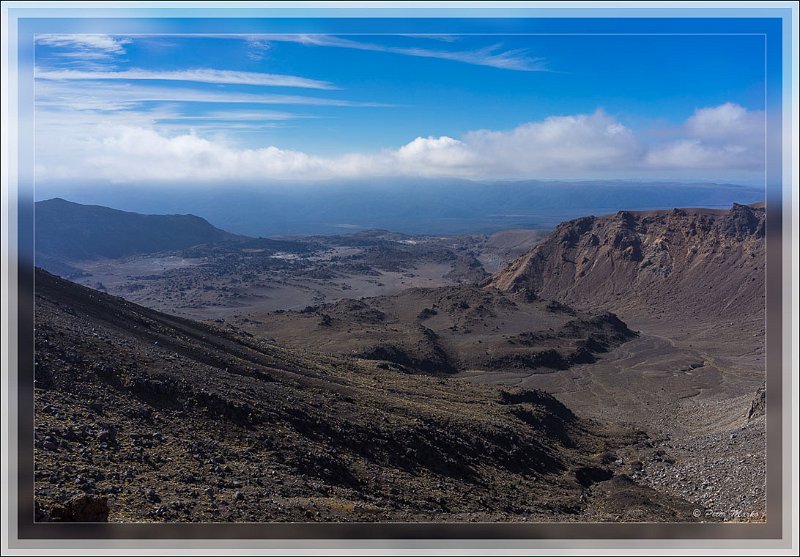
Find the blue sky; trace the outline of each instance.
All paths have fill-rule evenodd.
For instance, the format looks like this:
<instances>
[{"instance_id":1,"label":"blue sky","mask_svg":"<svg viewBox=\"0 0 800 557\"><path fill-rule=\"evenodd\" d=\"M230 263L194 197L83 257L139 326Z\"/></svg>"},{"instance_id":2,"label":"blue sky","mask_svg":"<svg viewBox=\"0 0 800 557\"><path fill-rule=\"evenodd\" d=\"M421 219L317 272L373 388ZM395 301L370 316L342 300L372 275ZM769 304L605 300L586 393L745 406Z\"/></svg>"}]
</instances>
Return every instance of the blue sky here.
<instances>
[{"instance_id":1,"label":"blue sky","mask_svg":"<svg viewBox=\"0 0 800 557\"><path fill-rule=\"evenodd\" d=\"M119 182L195 182L199 180L242 182L368 178L378 176L462 177L476 179L671 179L759 183L764 174L764 37L756 35L259 35L63 35L38 35L35 48L37 176L43 180L75 181L88 178Z\"/></svg>"}]
</instances>

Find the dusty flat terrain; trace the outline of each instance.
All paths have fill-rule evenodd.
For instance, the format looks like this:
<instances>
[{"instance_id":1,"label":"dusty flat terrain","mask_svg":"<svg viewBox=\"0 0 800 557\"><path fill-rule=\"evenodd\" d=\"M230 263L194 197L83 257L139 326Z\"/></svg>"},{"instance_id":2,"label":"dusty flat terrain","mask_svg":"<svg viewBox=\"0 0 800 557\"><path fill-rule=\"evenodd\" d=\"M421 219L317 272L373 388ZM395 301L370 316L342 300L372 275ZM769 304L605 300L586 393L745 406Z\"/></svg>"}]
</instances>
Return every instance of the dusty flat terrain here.
<instances>
[{"instance_id":1,"label":"dusty flat terrain","mask_svg":"<svg viewBox=\"0 0 800 557\"><path fill-rule=\"evenodd\" d=\"M197 319L214 319L280 310L297 310L308 306L345 299L396 294L408 288L476 284L490 277L482 262L493 269L508 262L524 248L528 248L542 237L542 231L515 231L512 242L505 241L502 233L492 236L411 236L380 231L370 231L347 235L323 237L316 236L281 240L242 238L175 251L132 255L119 258L98 258L62 261L56 272L65 265L74 272L66 277L80 283L165 312Z\"/></svg>"},{"instance_id":2,"label":"dusty flat terrain","mask_svg":"<svg viewBox=\"0 0 800 557\"><path fill-rule=\"evenodd\" d=\"M479 245L477 257L487 272L495 273L506 267L510 261L526 253L538 243L545 239L553 230L546 228L544 229L516 229L500 231L490 235Z\"/></svg>"}]
</instances>

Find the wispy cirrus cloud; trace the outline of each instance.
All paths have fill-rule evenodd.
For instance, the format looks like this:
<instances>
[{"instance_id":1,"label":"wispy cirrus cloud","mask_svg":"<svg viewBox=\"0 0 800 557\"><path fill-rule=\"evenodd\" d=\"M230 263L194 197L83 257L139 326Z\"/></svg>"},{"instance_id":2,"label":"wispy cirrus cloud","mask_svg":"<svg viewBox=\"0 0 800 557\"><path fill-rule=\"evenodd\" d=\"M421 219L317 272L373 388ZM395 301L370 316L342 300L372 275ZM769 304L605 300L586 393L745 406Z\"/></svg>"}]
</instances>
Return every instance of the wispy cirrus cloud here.
<instances>
[{"instance_id":1,"label":"wispy cirrus cloud","mask_svg":"<svg viewBox=\"0 0 800 557\"><path fill-rule=\"evenodd\" d=\"M295 119L312 118L316 117L310 115L287 112L263 110L257 111L223 110L219 110L207 111L201 114L187 114L173 110L160 113L159 119L164 120L174 120L197 121L209 120L220 121L250 121L257 122L266 120L277 121L282 121Z\"/></svg>"},{"instance_id":2,"label":"wispy cirrus cloud","mask_svg":"<svg viewBox=\"0 0 800 557\"><path fill-rule=\"evenodd\" d=\"M248 47L247 52L247 57L254 61L263 61L267 56L268 51L272 48L269 41L253 37L247 37L246 39Z\"/></svg>"},{"instance_id":3,"label":"wispy cirrus cloud","mask_svg":"<svg viewBox=\"0 0 800 557\"><path fill-rule=\"evenodd\" d=\"M341 48L388 53L409 56L441 59L475 65L518 71L549 71L544 58L531 55L529 50L524 48L512 49L504 49L501 44L494 44L471 50L452 50L440 48L435 49L424 47L390 45L351 39L335 35L313 34L277 35L236 35L248 42L248 58L258 61L263 59L271 47L270 42L290 42L312 46ZM124 45L130 43L135 34L128 37L119 37L107 35L96 35L71 34L67 35L38 35L35 44L58 47L62 49L57 55L66 57L108 59L125 53ZM458 38L451 35L408 35L398 34L397 37L428 39L432 39L442 43L455 43ZM230 39L235 36L221 34L193 36L197 37Z\"/></svg>"},{"instance_id":4,"label":"wispy cirrus cloud","mask_svg":"<svg viewBox=\"0 0 800 557\"><path fill-rule=\"evenodd\" d=\"M125 54L124 45L131 43L131 39L103 34L42 34L35 37L35 44L58 48L57 54L64 57L103 60L112 59L117 56Z\"/></svg>"},{"instance_id":5,"label":"wispy cirrus cloud","mask_svg":"<svg viewBox=\"0 0 800 557\"><path fill-rule=\"evenodd\" d=\"M249 40L256 40L280 42L290 42L313 46L342 48L389 53L400 55L441 59L481 66L520 71L548 71L544 58L531 56L528 49L504 49L501 44L494 44L479 49L467 50L456 50L434 49L422 47L389 45L360 41L333 35L307 35L269 35L249 37ZM439 36L440 39L447 36Z\"/></svg>"},{"instance_id":6,"label":"wispy cirrus cloud","mask_svg":"<svg viewBox=\"0 0 800 557\"><path fill-rule=\"evenodd\" d=\"M240 110L236 108L215 110L205 110L198 112L181 105L159 105L154 107L123 109L113 111L89 109L77 110L48 107L37 109L36 119L37 141L41 144L58 142L60 146L83 142L90 137L99 137L107 135L107 130L126 126L131 127L156 130L160 133L170 137L195 131L214 130L235 133L242 130L272 129L285 126L291 120L315 118L311 115L282 111L252 109Z\"/></svg>"},{"instance_id":7,"label":"wispy cirrus cloud","mask_svg":"<svg viewBox=\"0 0 800 557\"><path fill-rule=\"evenodd\" d=\"M289 75L273 74L255 72L222 70L202 68L166 71L161 70L130 69L122 71L92 71L49 69L35 68L35 78L52 81L80 81L84 80L103 81L115 80L134 81L179 81L199 83L240 85L272 86L332 90L338 89L330 82Z\"/></svg>"},{"instance_id":8,"label":"wispy cirrus cloud","mask_svg":"<svg viewBox=\"0 0 800 557\"><path fill-rule=\"evenodd\" d=\"M452 43L458 41L459 37L457 35L445 34L400 34L396 36L399 36L418 39L427 39L442 42L448 43Z\"/></svg>"},{"instance_id":9,"label":"wispy cirrus cloud","mask_svg":"<svg viewBox=\"0 0 800 557\"><path fill-rule=\"evenodd\" d=\"M36 109L53 108L80 110L128 110L133 106L143 103L165 102L180 103L214 103L272 105L297 105L351 107L389 107L394 105L381 103L309 96L263 93L251 93L153 85L97 81L89 88L79 82L73 81L65 81L37 80L36 87Z\"/></svg>"}]
</instances>

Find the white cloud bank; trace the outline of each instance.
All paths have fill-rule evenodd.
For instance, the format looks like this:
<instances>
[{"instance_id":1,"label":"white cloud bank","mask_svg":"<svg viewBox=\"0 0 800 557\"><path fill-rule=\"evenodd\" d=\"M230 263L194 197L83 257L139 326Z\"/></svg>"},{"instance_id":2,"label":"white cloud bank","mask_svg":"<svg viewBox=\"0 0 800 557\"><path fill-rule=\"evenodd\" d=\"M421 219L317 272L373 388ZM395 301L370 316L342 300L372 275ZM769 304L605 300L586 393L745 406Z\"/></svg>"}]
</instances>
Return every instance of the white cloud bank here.
<instances>
[{"instance_id":1,"label":"white cloud bank","mask_svg":"<svg viewBox=\"0 0 800 557\"><path fill-rule=\"evenodd\" d=\"M187 182L249 182L266 183L328 179L355 179L392 176L423 177L456 177L472 179L532 179L661 178L734 180L738 177L755 177L764 171L764 114L730 103L716 107L699 109L679 127L680 139L661 144L646 144L622 122L600 110L590 114L554 116L505 131L477 130L460 137L419 137L398 148L371 153L354 153L330 158L271 146L254 149L239 149L222 137L208 138L194 132L171 135L143 120L132 124L113 119L82 129L73 128L68 135L37 133L37 180L81 180L141 183Z\"/></svg>"},{"instance_id":2,"label":"white cloud bank","mask_svg":"<svg viewBox=\"0 0 800 557\"><path fill-rule=\"evenodd\" d=\"M645 162L651 166L668 168L753 169L763 172L764 164L765 128L766 126L764 111L748 111L739 105L732 103L726 103L717 107L698 109L687 121L684 127L687 137L656 148L648 153Z\"/></svg>"}]
</instances>

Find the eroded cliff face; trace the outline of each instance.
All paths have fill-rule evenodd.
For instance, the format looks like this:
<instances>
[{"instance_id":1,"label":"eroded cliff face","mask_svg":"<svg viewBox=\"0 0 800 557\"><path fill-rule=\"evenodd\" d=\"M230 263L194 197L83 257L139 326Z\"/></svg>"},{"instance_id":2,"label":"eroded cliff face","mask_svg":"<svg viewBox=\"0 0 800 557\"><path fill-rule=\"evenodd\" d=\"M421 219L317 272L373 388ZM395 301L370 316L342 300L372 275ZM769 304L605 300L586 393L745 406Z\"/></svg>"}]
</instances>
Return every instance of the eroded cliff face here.
<instances>
[{"instance_id":1,"label":"eroded cliff face","mask_svg":"<svg viewBox=\"0 0 800 557\"><path fill-rule=\"evenodd\" d=\"M505 291L522 291L547 299L554 299L585 309L636 310L648 316L666 311L676 316L688 311L715 318L734 318L743 312L750 316L760 312L763 316L765 274L765 208L759 205L749 206L735 204L730 210L678 209L664 211L624 212L602 217L586 217L563 223L546 239L493 277L488 286Z\"/></svg>"}]
</instances>

